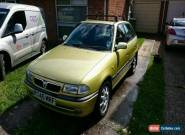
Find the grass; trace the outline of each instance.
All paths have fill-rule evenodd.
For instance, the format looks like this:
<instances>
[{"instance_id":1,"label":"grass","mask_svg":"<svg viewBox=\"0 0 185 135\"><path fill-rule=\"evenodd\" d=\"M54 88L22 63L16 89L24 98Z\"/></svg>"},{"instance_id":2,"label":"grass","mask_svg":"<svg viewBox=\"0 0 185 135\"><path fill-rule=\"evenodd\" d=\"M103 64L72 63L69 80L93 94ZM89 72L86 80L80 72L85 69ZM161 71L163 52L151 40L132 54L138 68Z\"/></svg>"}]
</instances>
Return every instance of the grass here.
<instances>
[{"instance_id":1,"label":"grass","mask_svg":"<svg viewBox=\"0 0 185 135\"><path fill-rule=\"evenodd\" d=\"M144 42L144 38L138 38L137 45L138 43L139 49L141 47Z\"/></svg>"},{"instance_id":2,"label":"grass","mask_svg":"<svg viewBox=\"0 0 185 135\"><path fill-rule=\"evenodd\" d=\"M139 83L139 93L137 101L134 103L134 107L133 114L131 121L129 125L129 134L134 135L148 135L152 134L148 132L148 125L151 124L160 124L164 123L164 89L165 85L164 80L163 64L161 62L160 64L154 63L152 65L153 58L152 58L150 63L149 64L149 68L147 72L144 77L143 81Z\"/></svg>"},{"instance_id":3,"label":"grass","mask_svg":"<svg viewBox=\"0 0 185 135\"><path fill-rule=\"evenodd\" d=\"M0 82L0 115L4 112L9 108L14 105L19 101L24 98L27 94L27 92L23 82L25 77L25 71L28 64L25 65L21 66L20 66L15 69L7 74L6 79L4 81Z\"/></svg>"}]
</instances>

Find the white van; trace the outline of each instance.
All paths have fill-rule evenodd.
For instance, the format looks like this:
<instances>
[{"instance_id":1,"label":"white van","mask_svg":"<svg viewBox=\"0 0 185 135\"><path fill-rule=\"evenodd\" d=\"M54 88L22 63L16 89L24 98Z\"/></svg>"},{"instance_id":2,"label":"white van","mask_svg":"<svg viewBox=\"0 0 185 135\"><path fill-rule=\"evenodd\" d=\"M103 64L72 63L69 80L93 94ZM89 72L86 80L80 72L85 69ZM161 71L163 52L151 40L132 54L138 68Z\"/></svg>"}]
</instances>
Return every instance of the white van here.
<instances>
[{"instance_id":1,"label":"white van","mask_svg":"<svg viewBox=\"0 0 185 135\"><path fill-rule=\"evenodd\" d=\"M45 23L42 14L42 10L38 7L20 4L4 3L0 3L0 80L2 80L5 78L6 70L9 67L13 67L23 61L30 58L31 57L40 53L44 53L46 50L47 36Z\"/></svg>"}]
</instances>

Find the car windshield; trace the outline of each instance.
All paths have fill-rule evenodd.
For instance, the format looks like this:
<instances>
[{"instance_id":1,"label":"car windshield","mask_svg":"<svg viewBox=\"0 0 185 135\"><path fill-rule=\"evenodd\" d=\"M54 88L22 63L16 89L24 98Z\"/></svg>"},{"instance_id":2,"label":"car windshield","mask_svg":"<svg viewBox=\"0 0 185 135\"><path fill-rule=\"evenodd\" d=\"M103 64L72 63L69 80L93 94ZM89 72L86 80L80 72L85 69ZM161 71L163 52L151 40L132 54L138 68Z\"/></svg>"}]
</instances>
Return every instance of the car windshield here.
<instances>
[{"instance_id":1,"label":"car windshield","mask_svg":"<svg viewBox=\"0 0 185 135\"><path fill-rule=\"evenodd\" d=\"M0 8L0 27L1 27L9 11L10 10L6 9Z\"/></svg>"},{"instance_id":2,"label":"car windshield","mask_svg":"<svg viewBox=\"0 0 185 135\"><path fill-rule=\"evenodd\" d=\"M110 51L112 47L113 27L112 25L104 24L86 23L82 23L73 31L64 43L64 45L77 47L79 48L90 49L100 51Z\"/></svg>"},{"instance_id":3,"label":"car windshield","mask_svg":"<svg viewBox=\"0 0 185 135\"><path fill-rule=\"evenodd\" d=\"M185 19L181 19L183 20L173 20L173 26L185 26Z\"/></svg>"}]
</instances>

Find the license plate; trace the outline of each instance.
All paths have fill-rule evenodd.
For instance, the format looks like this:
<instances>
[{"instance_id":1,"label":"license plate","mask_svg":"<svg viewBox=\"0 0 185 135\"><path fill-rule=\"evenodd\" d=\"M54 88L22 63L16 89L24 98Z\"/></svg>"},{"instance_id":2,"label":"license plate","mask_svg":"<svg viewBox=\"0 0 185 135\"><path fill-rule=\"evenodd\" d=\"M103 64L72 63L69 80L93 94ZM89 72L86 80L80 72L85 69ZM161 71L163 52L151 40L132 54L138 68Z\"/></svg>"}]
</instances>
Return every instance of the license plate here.
<instances>
[{"instance_id":1,"label":"license plate","mask_svg":"<svg viewBox=\"0 0 185 135\"><path fill-rule=\"evenodd\" d=\"M33 91L33 96L42 101L52 105L55 105L56 99L55 98L51 96L36 90Z\"/></svg>"}]
</instances>

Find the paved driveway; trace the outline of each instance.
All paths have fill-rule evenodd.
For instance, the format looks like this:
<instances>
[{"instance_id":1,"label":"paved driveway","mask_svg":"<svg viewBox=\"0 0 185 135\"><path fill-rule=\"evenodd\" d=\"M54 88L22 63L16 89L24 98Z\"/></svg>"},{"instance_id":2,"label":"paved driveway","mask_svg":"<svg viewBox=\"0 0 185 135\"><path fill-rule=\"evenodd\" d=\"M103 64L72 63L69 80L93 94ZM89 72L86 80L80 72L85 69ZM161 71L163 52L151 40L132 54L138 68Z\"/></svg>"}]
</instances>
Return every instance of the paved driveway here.
<instances>
[{"instance_id":1,"label":"paved driveway","mask_svg":"<svg viewBox=\"0 0 185 135\"><path fill-rule=\"evenodd\" d=\"M53 112L43 108L39 105L33 101L28 98L28 99L18 104L13 108L7 111L4 115L0 117L0 134L11 134L15 133L15 129L18 128L23 127L28 124L32 125L35 124L35 129L31 129L27 130L31 133L24 133L27 134L32 134L31 132L35 133L49 134L50 132L58 134L73 135L83 134L84 135L113 135L117 133L113 129L121 127L121 128L126 127L130 119L132 112L132 106L134 101L136 100L138 89L137 83L141 80L146 71L149 60L152 50L153 46L155 42L154 40L148 40L146 39L144 43L139 52L138 63L137 67L136 72L133 76L125 78L123 80L117 87L114 91L114 93L111 101L109 110L107 116L101 120L98 120L91 117L83 118L78 118L70 117ZM33 119L37 119L33 123ZM41 130L39 131L33 131L35 130ZM36 125L41 126L40 128ZM47 127L49 128L47 131Z\"/></svg>"}]
</instances>

